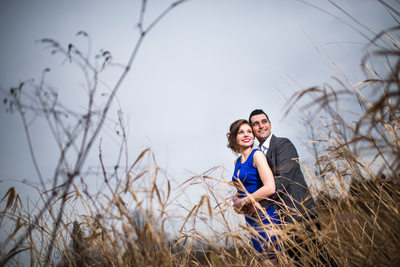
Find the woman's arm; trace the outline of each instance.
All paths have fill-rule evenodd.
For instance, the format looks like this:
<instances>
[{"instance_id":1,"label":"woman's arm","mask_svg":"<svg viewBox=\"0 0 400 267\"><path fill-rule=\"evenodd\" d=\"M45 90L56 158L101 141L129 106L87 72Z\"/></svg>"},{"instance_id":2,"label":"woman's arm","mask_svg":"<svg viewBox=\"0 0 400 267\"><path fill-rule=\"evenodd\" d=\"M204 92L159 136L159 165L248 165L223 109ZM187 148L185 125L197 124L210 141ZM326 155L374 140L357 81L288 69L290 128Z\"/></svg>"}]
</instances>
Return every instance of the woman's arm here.
<instances>
[{"instance_id":1,"label":"woman's arm","mask_svg":"<svg viewBox=\"0 0 400 267\"><path fill-rule=\"evenodd\" d=\"M267 162L267 160L264 154L260 151L256 151L254 154L253 159L254 166L256 167L260 175L261 180L263 184L264 185L252 194L250 194L250 197L254 198L254 200L258 202L274 194L275 192L275 182L273 174Z\"/></svg>"},{"instance_id":2,"label":"woman's arm","mask_svg":"<svg viewBox=\"0 0 400 267\"><path fill-rule=\"evenodd\" d=\"M248 204L246 203L253 200L258 202L274 194L275 192L275 182L273 174L267 162L265 155L260 151L256 151L253 156L253 162L259 173L263 186L253 193L249 195L245 198L240 199L235 206L242 206Z\"/></svg>"}]
</instances>

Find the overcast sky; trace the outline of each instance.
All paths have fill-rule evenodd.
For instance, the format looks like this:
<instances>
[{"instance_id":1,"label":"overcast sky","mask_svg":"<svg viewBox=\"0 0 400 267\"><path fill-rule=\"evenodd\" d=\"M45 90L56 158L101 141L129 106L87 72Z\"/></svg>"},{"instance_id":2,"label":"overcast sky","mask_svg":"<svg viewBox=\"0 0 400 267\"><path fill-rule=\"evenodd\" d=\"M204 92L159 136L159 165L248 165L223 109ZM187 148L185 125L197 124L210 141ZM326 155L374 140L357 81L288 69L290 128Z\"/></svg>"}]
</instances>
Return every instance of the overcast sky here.
<instances>
[{"instance_id":1,"label":"overcast sky","mask_svg":"<svg viewBox=\"0 0 400 267\"><path fill-rule=\"evenodd\" d=\"M106 164L112 167L119 144L113 130L113 121L117 120L116 108L122 109L127 122L128 134L128 150L131 162L146 147L152 148L161 167L176 179L183 182L195 173L201 173L215 166L223 165L227 170L225 178L230 179L235 156L226 146L226 134L231 123L240 118L246 118L253 109L262 108L270 115L274 135L289 137L295 144L301 156L306 156L305 146L308 136L300 118L293 112L283 119L283 114L287 107L286 98L298 90L332 81L332 77L339 75L328 62L334 62L354 83L363 79L360 73L360 61L368 40L355 30L335 17L339 17L371 38L374 34L353 22L327 0L290 0L278 1L256 0L191 0L176 8L155 27L145 40L132 69L118 93L118 103L109 115L110 121L101 134ZM82 29L91 36L92 55L103 49L111 52L114 62L125 64L138 37L137 25L140 1L37 1L0 0L0 88L5 91L22 81L33 78L38 81L43 70L49 66L48 83L58 90L63 104L78 107L85 104L81 96L83 92L81 76L59 56L52 56L46 46L35 41L43 38L51 38L63 44L74 43L87 52L87 43L75 34ZM4 180L0 192L2 196L8 186L16 181L37 181L29 153L20 118L15 114L6 113L4 106L0 110L0 180ZM394 25L393 19L377 1L371 0L334 1L375 33ZM45 124L35 120L30 126L40 165L47 178L51 177L54 166L54 143L48 138ZM172 1L150 0L144 22L148 25ZM109 86L114 86L119 68L103 77ZM94 148L94 155L88 165L97 165L98 141Z\"/></svg>"}]
</instances>

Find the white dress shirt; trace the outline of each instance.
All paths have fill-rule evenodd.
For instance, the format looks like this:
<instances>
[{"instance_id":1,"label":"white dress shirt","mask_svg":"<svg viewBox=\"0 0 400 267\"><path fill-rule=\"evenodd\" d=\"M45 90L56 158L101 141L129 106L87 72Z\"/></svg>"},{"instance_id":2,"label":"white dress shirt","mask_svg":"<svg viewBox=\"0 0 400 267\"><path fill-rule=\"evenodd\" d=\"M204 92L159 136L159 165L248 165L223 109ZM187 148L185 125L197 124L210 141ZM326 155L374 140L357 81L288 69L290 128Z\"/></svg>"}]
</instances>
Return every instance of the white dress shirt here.
<instances>
[{"instance_id":1,"label":"white dress shirt","mask_svg":"<svg viewBox=\"0 0 400 267\"><path fill-rule=\"evenodd\" d=\"M264 142L265 143L260 144L259 147L262 152L266 155L269 147L272 135L272 132L268 137Z\"/></svg>"}]
</instances>

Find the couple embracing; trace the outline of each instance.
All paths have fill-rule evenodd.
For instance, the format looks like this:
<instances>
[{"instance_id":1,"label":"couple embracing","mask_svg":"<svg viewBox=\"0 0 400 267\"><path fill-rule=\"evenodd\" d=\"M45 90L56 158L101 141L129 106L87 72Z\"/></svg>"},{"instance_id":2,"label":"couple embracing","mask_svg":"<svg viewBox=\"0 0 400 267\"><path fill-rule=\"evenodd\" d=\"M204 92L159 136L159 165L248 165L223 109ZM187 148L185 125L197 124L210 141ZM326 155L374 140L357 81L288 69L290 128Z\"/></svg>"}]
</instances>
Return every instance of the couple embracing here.
<instances>
[{"instance_id":1,"label":"couple embracing","mask_svg":"<svg viewBox=\"0 0 400 267\"><path fill-rule=\"evenodd\" d=\"M240 155L235 161L235 166L232 180L238 191L233 200L235 210L245 215L246 222L253 228L252 235L252 242L255 249L266 256L263 261L278 265L276 252L282 249L276 241L277 236L272 235L265 229L273 229L283 222L292 223L306 219L313 219L316 214L316 205L309 193L305 180L298 161L298 155L295 147L289 139L275 136L271 132L271 123L266 113L259 108L250 113L249 120L238 120L231 124L228 136L228 147ZM253 148L254 137L259 141L259 148Z\"/></svg>"}]
</instances>

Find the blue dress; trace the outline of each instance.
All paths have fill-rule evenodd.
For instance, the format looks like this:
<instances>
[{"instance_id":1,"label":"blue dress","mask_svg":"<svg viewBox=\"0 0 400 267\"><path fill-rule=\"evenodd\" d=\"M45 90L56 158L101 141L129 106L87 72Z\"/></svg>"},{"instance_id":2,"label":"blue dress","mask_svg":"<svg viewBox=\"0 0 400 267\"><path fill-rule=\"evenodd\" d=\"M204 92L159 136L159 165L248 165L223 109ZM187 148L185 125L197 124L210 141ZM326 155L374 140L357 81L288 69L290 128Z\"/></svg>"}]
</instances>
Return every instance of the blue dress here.
<instances>
[{"instance_id":1,"label":"blue dress","mask_svg":"<svg viewBox=\"0 0 400 267\"><path fill-rule=\"evenodd\" d=\"M246 222L257 231L258 235L254 234L251 235L254 248L260 253L268 251L268 247L274 246L279 250L279 246L276 245L276 236L268 236L265 230L265 226L271 223L280 224L279 217L272 204L266 211L267 217L259 210L257 214L251 215L246 215L245 218ZM258 170L254 167L253 158L254 153L260 149L253 149L246 161L241 164L241 156L237 159L232 180L238 189L238 194L240 198L247 196L244 191L240 189L240 182L244 186L248 193L253 193L263 186ZM276 257L273 252L269 251L267 256L271 259ZM237 174L240 169L239 175ZM261 220L263 224L260 224Z\"/></svg>"}]
</instances>

